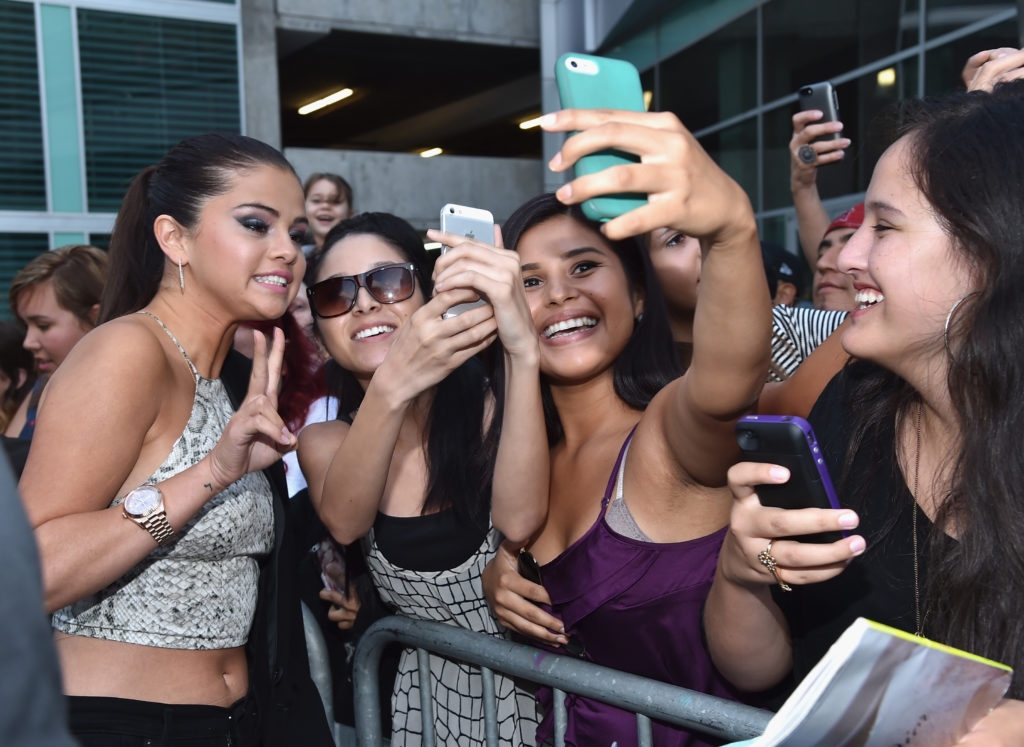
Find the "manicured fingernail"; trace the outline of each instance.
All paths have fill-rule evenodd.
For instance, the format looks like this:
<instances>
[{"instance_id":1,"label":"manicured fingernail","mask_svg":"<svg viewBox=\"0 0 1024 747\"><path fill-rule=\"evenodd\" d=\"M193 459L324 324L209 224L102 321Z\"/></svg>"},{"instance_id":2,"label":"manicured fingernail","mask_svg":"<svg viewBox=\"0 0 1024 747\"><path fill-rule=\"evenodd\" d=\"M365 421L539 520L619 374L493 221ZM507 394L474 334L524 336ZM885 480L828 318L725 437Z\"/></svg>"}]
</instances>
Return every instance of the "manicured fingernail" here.
<instances>
[{"instance_id":1,"label":"manicured fingernail","mask_svg":"<svg viewBox=\"0 0 1024 747\"><path fill-rule=\"evenodd\" d=\"M561 166L562 162L562 158L560 152L554 155L550 160L548 166L550 170L555 171L559 170Z\"/></svg>"},{"instance_id":2,"label":"manicured fingernail","mask_svg":"<svg viewBox=\"0 0 1024 747\"><path fill-rule=\"evenodd\" d=\"M542 116L539 120L539 126L543 128L554 124L556 120L556 114L550 113Z\"/></svg>"},{"instance_id":3,"label":"manicured fingernail","mask_svg":"<svg viewBox=\"0 0 1024 747\"><path fill-rule=\"evenodd\" d=\"M866 543L863 537L858 536L851 539L849 543L849 548L853 555L857 556L863 553L866 547Z\"/></svg>"},{"instance_id":4,"label":"manicured fingernail","mask_svg":"<svg viewBox=\"0 0 1024 747\"><path fill-rule=\"evenodd\" d=\"M556 196L561 202L566 203L572 198L572 190L570 185L566 184L559 188L556 192Z\"/></svg>"},{"instance_id":5,"label":"manicured fingernail","mask_svg":"<svg viewBox=\"0 0 1024 747\"><path fill-rule=\"evenodd\" d=\"M838 518L839 525L844 528L851 528L856 527L859 523L859 516L854 512L851 511L842 513Z\"/></svg>"},{"instance_id":6,"label":"manicured fingernail","mask_svg":"<svg viewBox=\"0 0 1024 747\"><path fill-rule=\"evenodd\" d=\"M787 468L775 465L771 467L769 473L772 478L782 481L788 480L790 474Z\"/></svg>"}]
</instances>

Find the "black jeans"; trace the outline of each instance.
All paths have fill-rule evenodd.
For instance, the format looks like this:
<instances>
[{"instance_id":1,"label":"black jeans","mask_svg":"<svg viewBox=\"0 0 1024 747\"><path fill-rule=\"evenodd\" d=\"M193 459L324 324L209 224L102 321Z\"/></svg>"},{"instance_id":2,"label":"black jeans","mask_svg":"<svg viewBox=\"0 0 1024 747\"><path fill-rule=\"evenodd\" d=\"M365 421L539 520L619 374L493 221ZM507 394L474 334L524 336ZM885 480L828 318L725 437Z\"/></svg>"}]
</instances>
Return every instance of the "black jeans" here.
<instances>
[{"instance_id":1,"label":"black jeans","mask_svg":"<svg viewBox=\"0 0 1024 747\"><path fill-rule=\"evenodd\" d=\"M255 747L258 743L258 717L252 697L243 698L228 708L204 705L175 705L106 697L70 696L68 700L71 731L83 747Z\"/></svg>"}]
</instances>

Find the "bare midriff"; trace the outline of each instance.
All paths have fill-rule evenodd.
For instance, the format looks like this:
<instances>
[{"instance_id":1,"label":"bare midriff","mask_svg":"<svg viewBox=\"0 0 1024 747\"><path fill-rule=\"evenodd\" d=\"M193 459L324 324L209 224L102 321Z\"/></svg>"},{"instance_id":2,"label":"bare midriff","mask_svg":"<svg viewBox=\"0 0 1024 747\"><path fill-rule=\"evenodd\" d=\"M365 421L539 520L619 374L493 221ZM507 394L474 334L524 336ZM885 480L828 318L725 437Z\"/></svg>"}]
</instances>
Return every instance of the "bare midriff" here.
<instances>
[{"instance_id":1,"label":"bare midriff","mask_svg":"<svg viewBox=\"0 0 1024 747\"><path fill-rule=\"evenodd\" d=\"M248 690L248 673L244 647L215 650L189 650L162 648L56 633L55 640L61 667L65 694L72 696L112 697L172 704L191 704L227 707L244 697Z\"/></svg>"}]
</instances>

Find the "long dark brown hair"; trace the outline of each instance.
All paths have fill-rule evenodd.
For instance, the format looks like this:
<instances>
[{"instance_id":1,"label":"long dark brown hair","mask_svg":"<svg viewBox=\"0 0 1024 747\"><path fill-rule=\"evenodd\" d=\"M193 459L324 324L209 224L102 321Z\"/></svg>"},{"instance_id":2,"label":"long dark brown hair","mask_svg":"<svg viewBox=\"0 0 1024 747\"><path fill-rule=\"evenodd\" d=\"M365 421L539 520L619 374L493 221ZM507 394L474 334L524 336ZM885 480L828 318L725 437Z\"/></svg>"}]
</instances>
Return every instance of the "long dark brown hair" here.
<instances>
[{"instance_id":1,"label":"long dark brown hair","mask_svg":"<svg viewBox=\"0 0 1024 747\"><path fill-rule=\"evenodd\" d=\"M913 177L951 242L961 266L950 271L970 272L978 289L959 306L950 324L948 389L960 428L958 452L952 456L952 478L941 499L934 526L953 528L955 543L939 531L932 532L923 600L927 635L949 644L1006 663L1024 673L1024 459L1020 439L1024 429L1024 249L1024 221L1020 218L1024 197L1024 80L997 86L993 93L975 92L905 103L900 110L902 123L896 134L907 136ZM864 366L853 387L851 454L878 433L881 423L912 417L920 398L908 384L887 369ZM1010 696L1024 697L1024 677L1016 677ZM894 506L894 514L910 507Z\"/></svg>"}]
</instances>

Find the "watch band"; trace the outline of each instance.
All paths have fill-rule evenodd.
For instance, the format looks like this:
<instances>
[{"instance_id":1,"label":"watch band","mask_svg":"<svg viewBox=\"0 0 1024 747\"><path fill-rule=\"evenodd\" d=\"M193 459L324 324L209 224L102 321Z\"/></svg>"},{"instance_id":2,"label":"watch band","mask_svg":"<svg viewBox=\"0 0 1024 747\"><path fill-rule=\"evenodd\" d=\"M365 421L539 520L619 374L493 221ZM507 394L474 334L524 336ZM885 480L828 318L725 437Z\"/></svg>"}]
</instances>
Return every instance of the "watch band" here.
<instances>
[{"instance_id":1,"label":"watch band","mask_svg":"<svg viewBox=\"0 0 1024 747\"><path fill-rule=\"evenodd\" d=\"M156 541L158 545L165 545L171 538L174 534L174 529L167 520L166 511L162 509L142 519L137 521Z\"/></svg>"}]
</instances>

